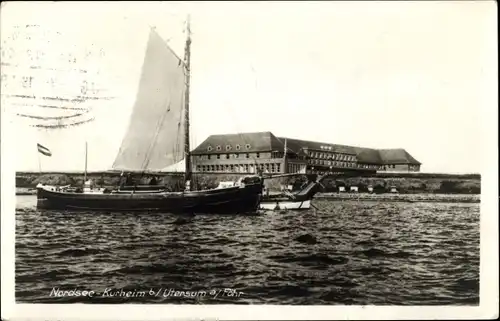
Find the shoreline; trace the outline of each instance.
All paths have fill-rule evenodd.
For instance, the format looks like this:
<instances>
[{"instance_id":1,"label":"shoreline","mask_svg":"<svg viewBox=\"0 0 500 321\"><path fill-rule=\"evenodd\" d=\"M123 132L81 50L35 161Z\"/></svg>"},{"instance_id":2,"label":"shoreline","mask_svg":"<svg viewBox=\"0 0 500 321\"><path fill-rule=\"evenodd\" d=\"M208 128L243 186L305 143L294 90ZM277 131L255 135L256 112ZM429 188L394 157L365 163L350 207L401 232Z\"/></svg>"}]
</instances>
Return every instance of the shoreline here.
<instances>
[{"instance_id":1,"label":"shoreline","mask_svg":"<svg viewBox=\"0 0 500 321\"><path fill-rule=\"evenodd\" d=\"M394 188L401 194L458 194L477 195L481 194L481 177L477 174L463 174L395 173L377 173L372 175L356 176L351 176L328 175L322 179L322 193L338 193L341 186L347 191L356 186L360 194L368 194L371 187L376 194L389 195ZM38 183L53 185L66 185L79 186L83 185L85 175L81 173L36 173L16 172L16 188L27 190L35 188ZM242 174L228 173L195 173L194 178L197 184L205 189L216 188L221 181L234 181L241 178ZM271 191L279 191L285 186L291 186L296 190L312 177L306 175L298 174L287 177L266 178L265 182L266 188ZM99 186L111 188L118 187L120 180L120 173L105 173L89 172L86 176L91 179ZM184 185L183 175L179 173L163 173L157 176L158 185L164 186L170 190L174 190ZM136 174L132 175L138 185L148 185L152 174Z\"/></svg>"},{"instance_id":2,"label":"shoreline","mask_svg":"<svg viewBox=\"0 0 500 321\"><path fill-rule=\"evenodd\" d=\"M434 194L430 193L408 194L379 194L357 193L319 193L313 198L317 199L332 200L346 201L344 200L361 201L373 201L396 202L406 202L411 203L420 202L437 203L435 202L450 203L480 203L480 194Z\"/></svg>"},{"instance_id":3,"label":"shoreline","mask_svg":"<svg viewBox=\"0 0 500 321\"><path fill-rule=\"evenodd\" d=\"M437 203L435 202L458 203L480 203L480 194L435 194L429 193L407 194L390 194L386 193L382 194L356 193L319 193L315 195L314 199L321 200L353 201L373 201L396 202L407 202L409 203L420 202ZM36 189L26 188L16 188L16 196L36 196Z\"/></svg>"}]
</instances>

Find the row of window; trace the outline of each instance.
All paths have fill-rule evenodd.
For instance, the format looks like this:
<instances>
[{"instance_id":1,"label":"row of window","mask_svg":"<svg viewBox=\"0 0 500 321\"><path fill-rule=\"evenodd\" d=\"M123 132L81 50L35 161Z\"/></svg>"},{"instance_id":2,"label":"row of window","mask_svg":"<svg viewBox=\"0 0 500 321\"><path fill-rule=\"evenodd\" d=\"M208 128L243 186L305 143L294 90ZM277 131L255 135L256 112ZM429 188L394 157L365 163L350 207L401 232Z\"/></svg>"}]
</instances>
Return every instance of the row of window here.
<instances>
[{"instance_id":1,"label":"row of window","mask_svg":"<svg viewBox=\"0 0 500 321\"><path fill-rule=\"evenodd\" d=\"M332 160L318 159L310 159L308 164L317 165L330 166L341 167L354 168L373 169L384 170L391 169L395 169L396 165L392 164L388 165L360 164L358 164L352 161L333 161L334 157ZM249 159L251 155L256 158L260 158L262 153L245 153L239 154L235 154L227 154L205 155L199 155L198 158L200 160L223 159L242 159L244 158ZM420 166L416 165L409 165L409 170L418 170ZM339 160L345 160L348 155L339 155L342 156ZM218 171L216 170L206 170L209 171ZM351 160L354 158L352 156Z\"/></svg>"},{"instance_id":2,"label":"row of window","mask_svg":"<svg viewBox=\"0 0 500 321\"><path fill-rule=\"evenodd\" d=\"M340 167L353 167L351 168L357 167L359 168L356 163L350 162L331 161L316 159L314 159L310 161L310 164L317 165L331 166Z\"/></svg>"},{"instance_id":3,"label":"row of window","mask_svg":"<svg viewBox=\"0 0 500 321\"><path fill-rule=\"evenodd\" d=\"M217 145L215 148L216 151L222 151L222 147L221 145ZM230 145L226 145L225 148L226 151L228 151L232 150L232 146ZM207 148L207 149L209 152L214 150L214 149L210 144ZM235 148L237 151L241 150L241 147L238 143L235 147ZM245 147L247 150L251 149L251 145L250 144L246 144Z\"/></svg>"},{"instance_id":4,"label":"row of window","mask_svg":"<svg viewBox=\"0 0 500 321\"><path fill-rule=\"evenodd\" d=\"M205 155L200 155L196 157L200 160L223 159L231 159L250 158L251 154L249 153L243 153L239 154L223 154L209 155L211 154ZM252 153L252 155L256 158L260 158L261 154L259 153Z\"/></svg>"},{"instance_id":5,"label":"row of window","mask_svg":"<svg viewBox=\"0 0 500 321\"><path fill-rule=\"evenodd\" d=\"M303 164L297 164L291 163L289 164L288 165L288 172L291 173L295 173L299 172L304 169L304 167L307 165Z\"/></svg>"},{"instance_id":6,"label":"row of window","mask_svg":"<svg viewBox=\"0 0 500 321\"><path fill-rule=\"evenodd\" d=\"M352 162L348 162L330 161L324 160L314 159L310 161L310 164L317 165L329 166L340 167L352 168L373 169L381 169L382 166L378 165L368 164L359 164Z\"/></svg>"},{"instance_id":7,"label":"row of window","mask_svg":"<svg viewBox=\"0 0 500 321\"><path fill-rule=\"evenodd\" d=\"M200 155L194 156L200 160L223 159L229 159L254 158L269 157L269 153L262 155L263 154L258 152L256 153L245 153L223 154L210 154ZM283 158L285 153L280 152L271 152L271 158ZM304 160L307 158L304 156L300 156L293 154L287 156L288 159L297 159Z\"/></svg>"},{"instance_id":8,"label":"row of window","mask_svg":"<svg viewBox=\"0 0 500 321\"><path fill-rule=\"evenodd\" d=\"M350 162L356 161L356 157L353 155L340 154L336 153L320 152L310 152L309 155L310 157L314 158L329 159L343 161L352 161Z\"/></svg>"},{"instance_id":9,"label":"row of window","mask_svg":"<svg viewBox=\"0 0 500 321\"><path fill-rule=\"evenodd\" d=\"M383 170L392 169L390 168L395 169L396 167L396 165L392 164L388 165L379 166L381 167L379 168ZM419 165L408 165L408 170L411 170L416 171L414 170L419 170Z\"/></svg>"},{"instance_id":10,"label":"row of window","mask_svg":"<svg viewBox=\"0 0 500 321\"><path fill-rule=\"evenodd\" d=\"M258 168L261 171L268 173L281 173L281 163L267 163L265 164L227 164L205 165L197 165L195 168L196 171L203 172L227 172L250 173L256 173Z\"/></svg>"}]
</instances>

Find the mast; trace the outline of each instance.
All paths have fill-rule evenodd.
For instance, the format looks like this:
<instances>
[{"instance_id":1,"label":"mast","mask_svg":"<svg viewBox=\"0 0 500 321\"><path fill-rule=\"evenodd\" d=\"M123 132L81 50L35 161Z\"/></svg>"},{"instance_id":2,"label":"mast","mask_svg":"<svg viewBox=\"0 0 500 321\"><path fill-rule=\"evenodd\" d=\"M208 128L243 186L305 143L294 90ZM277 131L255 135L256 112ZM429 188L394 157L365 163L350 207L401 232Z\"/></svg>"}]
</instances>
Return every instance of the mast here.
<instances>
[{"instance_id":1,"label":"mast","mask_svg":"<svg viewBox=\"0 0 500 321\"><path fill-rule=\"evenodd\" d=\"M284 168L283 169L283 173L287 173L288 172L287 168L288 170L287 161L287 140L285 137L284 147L283 164Z\"/></svg>"},{"instance_id":2,"label":"mast","mask_svg":"<svg viewBox=\"0 0 500 321\"><path fill-rule=\"evenodd\" d=\"M185 59L186 84L185 99L184 103L185 105L184 110L185 112L184 117L185 127L185 151L184 149L185 158L185 183L191 180L192 168L191 168L190 145L190 134L189 113L190 91L190 54L191 38L190 19L190 15L188 15L187 20L187 24L186 28L187 36L185 47Z\"/></svg>"},{"instance_id":3,"label":"mast","mask_svg":"<svg viewBox=\"0 0 500 321\"><path fill-rule=\"evenodd\" d=\"M84 184L87 180L87 152L88 154L87 142L85 142L85 162L84 179Z\"/></svg>"}]
</instances>

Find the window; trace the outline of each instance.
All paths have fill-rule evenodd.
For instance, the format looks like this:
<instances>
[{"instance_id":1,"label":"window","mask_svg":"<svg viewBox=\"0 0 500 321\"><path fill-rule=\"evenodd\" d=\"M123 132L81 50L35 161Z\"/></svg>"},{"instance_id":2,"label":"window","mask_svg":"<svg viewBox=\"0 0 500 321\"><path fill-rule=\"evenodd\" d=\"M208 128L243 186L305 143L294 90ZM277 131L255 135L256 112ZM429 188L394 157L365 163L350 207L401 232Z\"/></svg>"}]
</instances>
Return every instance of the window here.
<instances>
[{"instance_id":1,"label":"window","mask_svg":"<svg viewBox=\"0 0 500 321\"><path fill-rule=\"evenodd\" d=\"M221 146L219 144L216 148L217 151L220 151L221 150Z\"/></svg>"},{"instance_id":2,"label":"window","mask_svg":"<svg viewBox=\"0 0 500 321\"><path fill-rule=\"evenodd\" d=\"M234 154L234 158L239 158L239 154Z\"/></svg>"},{"instance_id":3,"label":"window","mask_svg":"<svg viewBox=\"0 0 500 321\"><path fill-rule=\"evenodd\" d=\"M241 148L241 147L238 143L235 148L237 149L235 150L240 150Z\"/></svg>"},{"instance_id":4,"label":"window","mask_svg":"<svg viewBox=\"0 0 500 321\"><path fill-rule=\"evenodd\" d=\"M230 159L230 154L226 154L226 159Z\"/></svg>"},{"instance_id":5,"label":"window","mask_svg":"<svg viewBox=\"0 0 500 321\"><path fill-rule=\"evenodd\" d=\"M211 159L211 155L207 155L207 159L210 160Z\"/></svg>"},{"instance_id":6,"label":"window","mask_svg":"<svg viewBox=\"0 0 500 321\"><path fill-rule=\"evenodd\" d=\"M213 150L212 146L208 146L207 149L209 152Z\"/></svg>"},{"instance_id":7,"label":"window","mask_svg":"<svg viewBox=\"0 0 500 321\"><path fill-rule=\"evenodd\" d=\"M256 153L256 157L259 158L260 158L260 153Z\"/></svg>"},{"instance_id":8,"label":"window","mask_svg":"<svg viewBox=\"0 0 500 321\"><path fill-rule=\"evenodd\" d=\"M217 159L220 159L220 154L217 154Z\"/></svg>"},{"instance_id":9,"label":"window","mask_svg":"<svg viewBox=\"0 0 500 321\"><path fill-rule=\"evenodd\" d=\"M276 170L277 172L281 172L281 164L277 164L277 169Z\"/></svg>"},{"instance_id":10,"label":"window","mask_svg":"<svg viewBox=\"0 0 500 321\"><path fill-rule=\"evenodd\" d=\"M248 153L246 153L246 158L250 158L250 154Z\"/></svg>"},{"instance_id":11,"label":"window","mask_svg":"<svg viewBox=\"0 0 500 321\"><path fill-rule=\"evenodd\" d=\"M227 151L231 150L232 147L230 145L226 145L226 149Z\"/></svg>"}]
</instances>

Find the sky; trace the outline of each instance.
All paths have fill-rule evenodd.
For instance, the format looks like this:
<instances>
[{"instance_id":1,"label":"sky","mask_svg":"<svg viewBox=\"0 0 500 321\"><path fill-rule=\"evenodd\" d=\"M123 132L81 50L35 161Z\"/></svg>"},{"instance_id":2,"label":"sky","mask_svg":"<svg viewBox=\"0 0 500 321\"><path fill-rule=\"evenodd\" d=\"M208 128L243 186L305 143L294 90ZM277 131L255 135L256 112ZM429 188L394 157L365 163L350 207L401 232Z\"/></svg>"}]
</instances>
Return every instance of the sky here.
<instances>
[{"instance_id":1,"label":"sky","mask_svg":"<svg viewBox=\"0 0 500 321\"><path fill-rule=\"evenodd\" d=\"M10 45L8 38L15 26L38 25L37 34L23 46L41 48L50 56L67 50L81 54L89 50L97 53L94 59L81 64L112 99L89 102L95 120L79 127L55 131L34 129L14 115L21 107L5 97L13 87L2 88L2 123L9 115L11 137L15 137L15 162L17 171L83 170L85 145L88 141L88 170L105 170L110 168L116 156L132 110L149 30L153 26L179 56L183 55L185 17L190 13L192 30L191 127L191 144L193 148L210 135L240 132L271 131L276 135L339 144L376 148L404 148L421 163L424 172L479 173L489 146L483 137L496 134L486 122L493 117L497 120L496 89L496 10L494 1L400 2L377 2L313 2L205 3L157 2L85 3L8 3L2 6L1 32L2 48ZM78 91L80 78L69 76L64 81L68 93ZM53 157L38 157L35 143L41 143L52 151ZM2 75L28 72L2 65Z\"/></svg>"}]
</instances>

